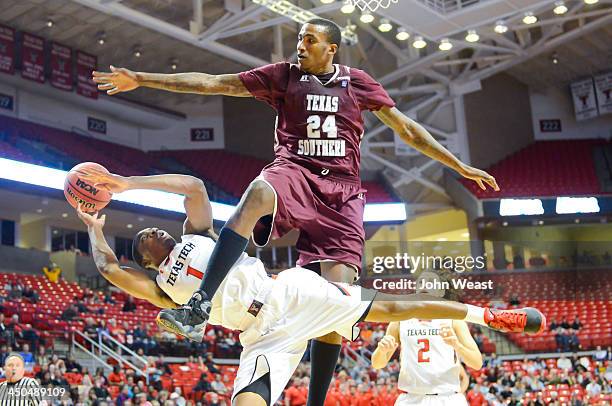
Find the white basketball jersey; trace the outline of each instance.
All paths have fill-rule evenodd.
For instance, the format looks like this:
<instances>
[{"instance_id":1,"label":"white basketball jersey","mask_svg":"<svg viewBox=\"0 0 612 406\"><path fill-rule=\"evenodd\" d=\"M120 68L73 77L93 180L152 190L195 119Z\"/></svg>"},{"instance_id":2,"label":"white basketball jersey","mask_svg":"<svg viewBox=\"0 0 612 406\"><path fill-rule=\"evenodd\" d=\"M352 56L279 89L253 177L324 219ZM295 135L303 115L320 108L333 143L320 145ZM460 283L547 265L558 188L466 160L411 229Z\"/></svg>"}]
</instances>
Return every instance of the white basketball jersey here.
<instances>
[{"instance_id":1,"label":"white basketball jersey","mask_svg":"<svg viewBox=\"0 0 612 406\"><path fill-rule=\"evenodd\" d=\"M454 392L460 392L460 363L457 355L452 347L444 343L439 334L441 326L452 326L452 320L438 320L424 321L416 319L400 321L399 332L401 347L401 368L398 383L399 389L409 393L418 394L446 394Z\"/></svg>"},{"instance_id":2,"label":"white basketball jersey","mask_svg":"<svg viewBox=\"0 0 612 406\"><path fill-rule=\"evenodd\" d=\"M158 286L177 304L186 304L194 293L199 287L215 244L213 239L200 235L191 234L182 236L181 242L177 243L165 261L160 265L156 279ZM256 258L250 257L244 252L231 269L212 299L212 306L209 324L222 325L231 329L241 329L240 324L263 283L270 279L265 271L263 263Z\"/></svg>"}]
</instances>

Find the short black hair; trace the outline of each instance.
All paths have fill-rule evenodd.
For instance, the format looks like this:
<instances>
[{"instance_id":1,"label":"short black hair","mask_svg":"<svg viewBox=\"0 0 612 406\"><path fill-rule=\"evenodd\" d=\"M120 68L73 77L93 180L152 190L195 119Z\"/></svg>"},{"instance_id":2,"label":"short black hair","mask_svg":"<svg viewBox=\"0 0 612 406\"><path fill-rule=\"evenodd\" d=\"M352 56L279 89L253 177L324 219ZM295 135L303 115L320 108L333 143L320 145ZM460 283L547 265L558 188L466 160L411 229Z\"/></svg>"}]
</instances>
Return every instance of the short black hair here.
<instances>
[{"instance_id":1,"label":"short black hair","mask_svg":"<svg viewBox=\"0 0 612 406\"><path fill-rule=\"evenodd\" d=\"M326 33L328 37L328 42L335 44L340 47L342 39L342 35L340 27L334 22L330 20L322 18L314 18L307 21L306 24L310 24L319 26L324 28Z\"/></svg>"},{"instance_id":2,"label":"short black hair","mask_svg":"<svg viewBox=\"0 0 612 406\"><path fill-rule=\"evenodd\" d=\"M132 244L132 257L133 261L137 263L140 267L144 268L143 263L143 256L138 249L141 234L145 230L141 230L141 231L137 233L133 239Z\"/></svg>"}]
</instances>

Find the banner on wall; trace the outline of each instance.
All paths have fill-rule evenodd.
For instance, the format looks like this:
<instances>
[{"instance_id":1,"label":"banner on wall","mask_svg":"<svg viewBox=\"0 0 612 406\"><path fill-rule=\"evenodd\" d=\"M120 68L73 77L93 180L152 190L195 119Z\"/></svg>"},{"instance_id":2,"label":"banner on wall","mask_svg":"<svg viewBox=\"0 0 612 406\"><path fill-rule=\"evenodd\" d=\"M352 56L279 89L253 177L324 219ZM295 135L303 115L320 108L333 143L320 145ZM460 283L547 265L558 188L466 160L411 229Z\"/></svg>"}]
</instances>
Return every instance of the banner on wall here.
<instances>
[{"instance_id":1,"label":"banner on wall","mask_svg":"<svg viewBox=\"0 0 612 406\"><path fill-rule=\"evenodd\" d=\"M4 26L0 25L0 72L10 74L14 74L15 64L15 30L9 27Z\"/></svg>"},{"instance_id":2,"label":"banner on wall","mask_svg":"<svg viewBox=\"0 0 612 406\"><path fill-rule=\"evenodd\" d=\"M68 47L54 42L51 43L50 58L51 76L50 81L53 86L61 90L72 91L73 87L72 58L72 50Z\"/></svg>"},{"instance_id":3,"label":"banner on wall","mask_svg":"<svg viewBox=\"0 0 612 406\"><path fill-rule=\"evenodd\" d=\"M23 78L35 81L43 84L45 80L44 73L44 39L40 37L27 33L23 33L22 38L22 51L21 55L22 64L21 73Z\"/></svg>"},{"instance_id":4,"label":"banner on wall","mask_svg":"<svg viewBox=\"0 0 612 406\"><path fill-rule=\"evenodd\" d=\"M576 120L581 121L598 116L597 102L595 94L594 84L592 78L588 78L571 84L571 91L575 112Z\"/></svg>"},{"instance_id":5,"label":"banner on wall","mask_svg":"<svg viewBox=\"0 0 612 406\"><path fill-rule=\"evenodd\" d=\"M594 77L595 86L596 92L597 103L598 103L599 114L607 114L612 113L612 71L607 73L601 74Z\"/></svg>"},{"instance_id":6,"label":"banner on wall","mask_svg":"<svg viewBox=\"0 0 612 406\"><path fill-rule=\"evenodd\" d=\"M92 71L97 68L97 57L77 50L76 55L77 88L77 93L83 96L95 99L98 99L98 93L97 86L91 78L92 76Z\"/></svg>"}]
</instances>

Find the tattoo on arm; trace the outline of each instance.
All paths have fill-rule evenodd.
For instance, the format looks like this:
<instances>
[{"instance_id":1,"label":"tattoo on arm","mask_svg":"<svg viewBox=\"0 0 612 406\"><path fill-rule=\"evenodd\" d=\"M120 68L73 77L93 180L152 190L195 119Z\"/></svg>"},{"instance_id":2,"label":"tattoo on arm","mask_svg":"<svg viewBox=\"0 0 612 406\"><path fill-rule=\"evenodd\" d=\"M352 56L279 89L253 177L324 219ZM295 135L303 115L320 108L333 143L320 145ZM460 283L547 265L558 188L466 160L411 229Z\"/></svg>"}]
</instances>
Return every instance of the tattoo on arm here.
<instances>
[{"instance_id":1,"label":"tattoo on arm","mask_svg":"<svg viewBox=\"0 0 612 406\"><path fill-rule=\"evenodd\" d=\"M239 97L251 97L251 95L240 79L238 74L231 74L213 75L194 72L190 73L164 74L149 73L137 72L138 82L141 86L183 93L192 93L208 95L223 95Z\"/></svg>"},{"instance_id":2,"label":"tattoo on arm","mask_svg":"<svg viewBox=\"0 0 612 406\"><path fill-rule=\"evenodd\" d=\"M404 142L431 158L436 160L453 169L458 170L461 168L461 162L449 151L442 145L424 128L419 124L402 113L396 107L391 108L384 108L374 113L383 123L395 131Z\"/></svg>"}]
</instances>

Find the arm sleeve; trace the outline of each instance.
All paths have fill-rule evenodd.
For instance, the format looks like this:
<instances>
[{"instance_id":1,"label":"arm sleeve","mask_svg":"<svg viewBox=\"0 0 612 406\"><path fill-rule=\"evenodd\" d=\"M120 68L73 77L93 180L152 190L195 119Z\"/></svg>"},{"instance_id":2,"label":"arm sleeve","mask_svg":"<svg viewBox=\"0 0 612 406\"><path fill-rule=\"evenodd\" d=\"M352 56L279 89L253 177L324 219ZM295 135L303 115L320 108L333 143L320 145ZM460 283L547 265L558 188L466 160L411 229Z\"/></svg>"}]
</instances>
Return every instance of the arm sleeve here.
<instances>
[{"instance_id":1,"label":"arm sleeve","mask_svg":"<svg viewBox=\"0 0 612 406\"><path fill-rule=\"evenodd\" d=\"M265 102L276 109L278 101L283 98L287 88L290 64L285 62L266 65L247 71L239 73L239 77L252 96L258 100Z\"/></svg>"},{"instance_id":2,"label":"arm sleeve","mask_svg":"<svg viewBox=\"0 0 612 406\"><path fill-rule=\"evenodd\" d=\"M359 69L351 68L351 85L361 110L377 111L384 107L395 107L395 102L390 97L382 85L375 80L367 73Z\"/></svg>"}]
</instances>

